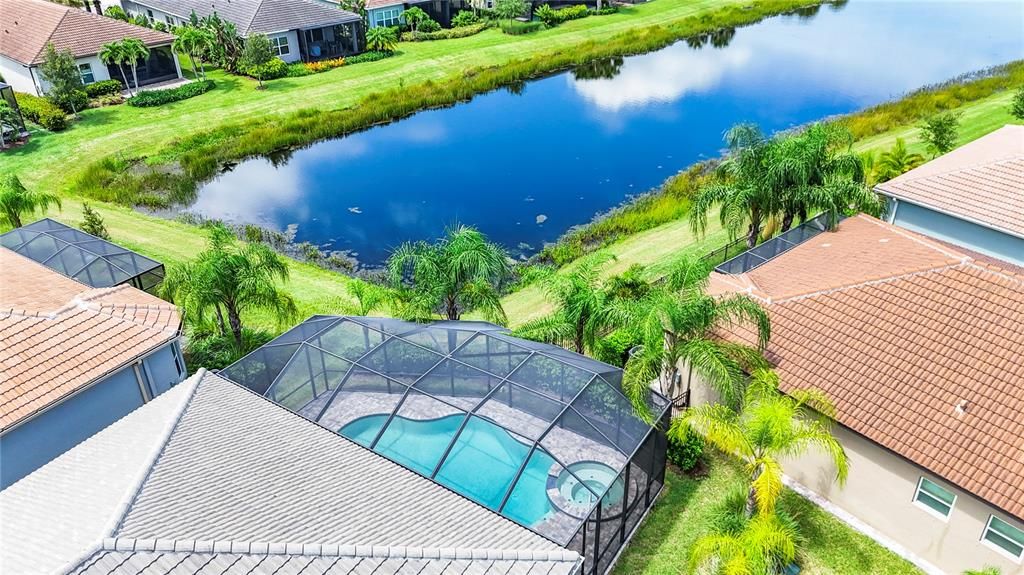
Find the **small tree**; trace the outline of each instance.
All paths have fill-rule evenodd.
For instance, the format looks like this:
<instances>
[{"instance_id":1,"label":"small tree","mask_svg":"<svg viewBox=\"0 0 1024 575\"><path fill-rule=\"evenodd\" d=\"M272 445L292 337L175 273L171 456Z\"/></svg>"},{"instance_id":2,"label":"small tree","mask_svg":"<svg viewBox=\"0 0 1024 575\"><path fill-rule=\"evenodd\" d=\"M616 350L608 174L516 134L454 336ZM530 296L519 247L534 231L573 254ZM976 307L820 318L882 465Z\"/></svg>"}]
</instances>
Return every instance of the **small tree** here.
<instances>
[{"instance_id":1,"label":"small tree","mask_svg":"<svg viewBox=\"0 0 1024 575\"><path fill-rule=\"evenodd\" d=\"M369 29L366 34L367 40L367 47L372 50L386 52L393 52L397 45L397 37L394 28L379 26L374 28Z\"/></svg>"},{"instance_id":2,"label":"small tree","mask_svg":"<svg viewBox=\"0 0 1024 575\"><path fill-rule=\"evenodd\" d=\"M77 117L77 107L75 103L80 97L83 87L78 66L70 50L58 51L52 43L48 43L45 49L44 61L40 69L42 78L51 85L46 96L55 104L63 108L70 107L73 114Z\"/></svg>"},{"instance_id":3,"label":"small tree","mask_svg":"<svg viewBox=\"0 0 1024 575\"><path fill-rule=\"evenodd\" d=\"M274 57L270 41L267 36L260 34L254 34L246 38L241 58L242 65L255 75L259 83L258 88L262 90L263 86L262 80L265 70L265 65L271 61Z\"/></svg>"},{"instance_id":4,"label":"small tree","mask_svg":"<svg viewBox=\"0 0 1024 575\"><path fill-rule=\"evenodd\" d=\"M128 14L124 11L122 7L118 6L111 6L105 9L104 14L108 17L126 22L130 20Z\"/></svg>"},{"instance_id":5,"label":"small tree","mask_svg":"<svg viewBox=\"0 0 1024 575\"><path fill-rule=\"evenodd\" d=\"M205 53L214 43L214 34L205 28L200 28L193 26L183 26L177 30L177 37L172 46L175 51L184 53L188 56L191 63L193 72L201 79L206 79L205 68L201 57L199 60L199 67L196 66L196 56Z\"/></svg>"},{"instance_id":6,"label":"small tree","mask_svg":"<svg viewBox=\"0 0 1024 575\"><path fill-rule=\"evenodd\" d=\"M129 63L133 76L134 88L138 90L137 66L140 61L145 61L150 56L150 51L141 40L134 38L125 38L121 43L121 49L125 60Z\"/></svg>"},{"instance_id":7,"label":"small tree","mask_svg":"<svg viewBox=\"0 0 1024 575\"><path fill-rule=\"evenodd\" d=\"M110 236L106 228L102 216L87 203L83 202L83 214L84 218L79 227L84 232L106 240L110 240Z\"/></svg>"},{"instance_id":8,"label":"small tree","mask_svg":"<svg viewBox=\"0 0 1024 575\"><path fill-rule=\"evenodd\" d=\"M128 82L126 73L123 66L125 59L125 53L121 41L115 41L103 45L98 55L101 61L108 66L112 65L116 65L121 73L122 78L129 95L133 94L130 83Z\"/></svg>"},{"instance_id":9,"label":"small tree","mask_svg":"<svg viewBox=\"0 0 1024 575\"><path fill-rule=\"evenodd\" d=\"M948 112L930 117L921 126L922 138L927 144L927 149L936 157L952 150L956 145L961 114Z\"/></svg>"},{"instance_id":10,"label":"small tree","mask_svg":"<svg viewBox=\"0 0 1024 575\"><path fill-rule=\"evenodd\" d=\"M15 127L15 136L17 138L19 121L19 116L16 110L4 99L0 97L0 149L6 148L5 130L5 126Z\"/></svg>"},{"instance_id":11,"label":"small tree","mask_svg":"<svg viewBox=\"0 0 1024 575\"><path fill-rule=\"evenodd\" d=\"M419 7L413 6L403 12L402 15L413 32L416 32L420 23L430 19L429 15Z\"/></svg>"},{"instance_id":12,"label":"small tree","mask_svg":"<svg viewBox=\"0 0 1024 575\"><path fill-rule=\"evenodd\" d=\"M1024 120L1024 86L1021 86L1016 92L1013 99L1011 107L1011 113L1017 120Z\"/></svg>"},{"instance_id":13,"label":"small tree","mask_svg":"<svg viewBox=\"0 0 1024 575\"><path fill-rule=\"evenodd\" d=\"M14 173L9 172L0 175L0 218L9 226L15 228L22 226L22 216L31 215L38 211L45 211L52 205L61 206L60 199L54 194L27 190Z\"/></svg>"},{"instance_id":14,"label":"small tree","mask_svg":"<svg viewBox=\"0 0 1024 575\"><path fill-rule=\"evenodd\" d=\"M522 15L527 11L529 6L525 0L498 0L495 5L494 12L499 18L508 19L510 26L513 19Z\"/></svg>"}]
</instances>

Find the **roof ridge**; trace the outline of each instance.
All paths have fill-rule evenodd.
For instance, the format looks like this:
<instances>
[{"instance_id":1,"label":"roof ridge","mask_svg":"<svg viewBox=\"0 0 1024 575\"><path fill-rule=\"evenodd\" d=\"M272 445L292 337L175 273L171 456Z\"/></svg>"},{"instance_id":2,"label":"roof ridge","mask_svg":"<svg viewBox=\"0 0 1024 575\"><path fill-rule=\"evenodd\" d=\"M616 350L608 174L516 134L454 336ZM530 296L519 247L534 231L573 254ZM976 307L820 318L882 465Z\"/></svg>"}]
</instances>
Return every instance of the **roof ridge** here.
<instances>
[{"instance_id":1,"label":"roof ridge","mask_svg":"<svg viewBox=\"0 0 1024 575\"><path fill-rule=\"evenodd\" d=\"M576 562L581 558L577 552L566 549L551 550L441 547L412 547L408 546L275 542L260 542L225 540L161 539L144 539L129 537L105 537L100 546L100 550L128 552L180 552L323 557L365 557L399 559L519 560L564 562Z\"/></svg>"},{"instance_id":2,"label":"roof ridge","mask_svg":"<svg viewBox=\"0 0 1024 575\"><path fill-rule=\"evenodd\" d=\"M263 8L265 0L258 0L257 6L253 12L251 17L245 28L247 36L251 33L252 26L257 16Z\"/></svg>"},{"instance_id":3,"label":"roof ridge","mask_svg":"<svg viewBox=\"0 0 1024 575\"><path fill-rule=\"evenodd\" d=\"M170 420L155 443L147 464L137 474L132 484L132 488L128 489L112 515L104 530L110 538L117 532L137 498L140 491L149 477L191 402L200 383L206 372L205 368L200 368L193 376L178 385L187 385L191 386L180 400L177 411ZM106 538L84 552L77 558L66 564L65 574L73 572L84 563L97 551L103 548Z\"/></svg>"},{"instance_id":4,"label":"roof ridge","mask_svg":"<svg viewBox=\"0 0 1024 575\"><path fill-rule=\"evenodd\" d=\"M914 277L918 277L927 274L940 272L961 267L978 267L973 265L973 260L967 257L967 260L936 267L932 266L917 270L883 278L877 278L846 285L781 298L768 303L787 303L811 298L863 287L882 284Z\"/></svg>"}]
</instances>

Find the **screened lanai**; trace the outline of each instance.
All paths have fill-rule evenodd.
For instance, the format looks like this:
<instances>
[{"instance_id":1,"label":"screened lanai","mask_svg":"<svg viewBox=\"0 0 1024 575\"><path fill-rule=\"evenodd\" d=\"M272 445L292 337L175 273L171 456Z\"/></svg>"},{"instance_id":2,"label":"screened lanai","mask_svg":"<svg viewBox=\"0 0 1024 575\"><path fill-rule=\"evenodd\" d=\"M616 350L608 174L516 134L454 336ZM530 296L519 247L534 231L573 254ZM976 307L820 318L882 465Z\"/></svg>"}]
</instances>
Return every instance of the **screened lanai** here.
<instances>
[{"instance_id":1,"label":"screened lanai","mask_svg":"<svg viewBox=\"0 0 1024 575\"><path fill-rule=\"evenodd\" d=\"M637 417L621 389L622 370L558 347L511 337L504 328L484 322L443 322L420 324L384 318L314 316L223 371L222 375L374 451L584 555L588 573L604 573L662 487L666 445L664 425L670 402L651 391L648 402L660 425L652 426Z\"/></svg>"},{"instance_id":2,"label":"screened lanai","mask_svg":"<svg viewBox=\"0 0 1024 575\"><path fill-rule=\"evenodd\" d=\"M153 294L164 277L164 265L115 244L48 218L40 220L0 235L0 244L49 268L91 287L100 288L128 284Z\"/></svg>"}]
</instances>

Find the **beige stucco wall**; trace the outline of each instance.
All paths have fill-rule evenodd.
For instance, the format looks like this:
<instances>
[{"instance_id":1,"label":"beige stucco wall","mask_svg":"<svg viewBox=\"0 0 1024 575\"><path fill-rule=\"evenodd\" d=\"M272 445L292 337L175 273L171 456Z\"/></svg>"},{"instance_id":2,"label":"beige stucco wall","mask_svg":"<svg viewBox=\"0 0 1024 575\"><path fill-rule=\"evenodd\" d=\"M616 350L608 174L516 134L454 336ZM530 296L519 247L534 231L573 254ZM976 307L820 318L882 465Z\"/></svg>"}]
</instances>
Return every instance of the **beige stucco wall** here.
<instances>
[{"instance_id":1,"label":"beige stucco wall","mask_svg":"<svg viewBox=\"0 0 1024 575\"><path fill-rule=\"evenodd\" d=\"M844 488L835 483L835 469L826 456L816 453L783 462L785 472L793 479L907 549L911 553L951 575L958 575L967 569L979 569L984 566L1000 567L1003 575L1024 575L1024 566L992 548L981 538L990 515L994 515L1024 530L1024 524L847 428L836 426L834 433L846 450L849 460L849 476ZM957 494L952 513L944 520L922 509L913 499L919 479L924 476ZM695 380L691 395L694 405L714 400L714 394Z\"/></svg>"}]
</instances>

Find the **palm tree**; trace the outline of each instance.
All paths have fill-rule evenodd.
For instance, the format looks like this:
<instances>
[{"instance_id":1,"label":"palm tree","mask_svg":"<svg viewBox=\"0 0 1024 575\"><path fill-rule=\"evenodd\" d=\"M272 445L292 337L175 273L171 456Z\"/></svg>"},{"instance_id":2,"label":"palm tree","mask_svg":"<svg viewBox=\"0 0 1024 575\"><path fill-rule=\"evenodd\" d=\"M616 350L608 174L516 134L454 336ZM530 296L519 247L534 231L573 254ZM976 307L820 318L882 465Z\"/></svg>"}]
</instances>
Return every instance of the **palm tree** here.
<instances>
[{"instance_id":1,"label":"palm tree","mask_svg":"<svg viewBox=\"0 0 1024 575\"><path fill-rule=\"evenodd\" d=\"M620 324L633 326L640 332L642 344L632 354L625 366L624 386L639 414L646 415L646 395L649 384L657 378L662 393L671 398L678 396L681 364L688 364L690 369L718 391L728 404L735 405L741 400L747 372L766 366L761 353L766 346L770 335L770 322L767 314L756 301L745 295L713 297L705 293L710 271L703 261L684 255L672 264L665 281L636 302L619 302L615 317ZM757 334L757 345L753 347L726 341L714 335L722 328L739 324L751 326Z\"/></svg>"},{"instance_id":2,"label":"palm tree","mask_svg":"<svg viewBox=\"0 0 1024 575\"><path fill-rule=\"evenodd\" d=\"M720 170L723 180L704 187L693 197L690 218L691 227L695 234L702 235L707 231L708 215L714 206L719 206L721 223L734 238L744 224L748 224L746 234L748 247L754 247L758 240L763 222L778 209L778 193L771 187L773 183L765 168L767 160L771 155L776 142L765 138L758 128L751 124L739 124L730 129L725 136L730 152L729 157L721 163Z\"/></svg>"},{"instance_id":3,"label":"palm tree","mask_svg":"<svg viewBox=\"0 0 1024 575\"><path fill-rule=\"evenodd\" d=\"M378 26L370 29L366 32L366 38L367 46L371 51L392 52L396 49L398 39L393 29L389 27Z\"/></svg>"},{"instance_id":4,"label":"palm tree","mask_svg":"<svg viewBox=\"0 0 1024 575\"><path fill-rule=\"evenodd\" d=\"M208 50L213 43L213 34L209 31L205 29L192 26L185 26L180 29L176 38L172 46L173 50L187 54L191 63L193 72L198 71L199 78L206 80L205 68L201 57L199 61L199 66L197 69L195 55L200 54Z\"/></svg>"},{"instance_id":5,"label":"palm tree","mask_svg":"<svg viewBox=\"0 0 1024 575\"><path fill-rule=\"evenodd\" d=\"M515 330L515 335L529 339L563 345L569 343L577 353L593 352L600 337L606 334L613 326L612 295L600 285L599 278L602 265L610 258L606 256L592 256L581 261L567 273L552 275L544 280L544 287L550 299L554 301L556 308L554 312L526 323Z\"/></svg>"},{"instance_id":6,"label":"palm tree","mask_svg":"<svg viewBox=\"0 0 1024 575\"><path fill-rule=\"evenodd\" d=\"M375 284L359 278L351 278L346 286L346 290L355 300L354 304L342 306L345 313L361 316L367 316L394 301L395 295L388 287Z\"/></svg>"},{"instance_id":7,"label":"palm tree","mask_svg":"<svg viewBox=\"0 0 1024 575\"><path fill-rule=\"evenodd\" d=\"M925 163L926 159L920 154L908 152L904 139L897 138L893 147L889 150L881 154L876 164L876 168L878 181L882 182L887 181L900 175Z\"/></svg>"},{"instance_id":8,"label":"palm tree","mask_svg":"<svg viewBox=\"0 0 1024 575\"><path fill-rule=\"evenodd\" d=\"M698 539L691 550L690 569L696 572L719 575L764 575L781 573L784 568L795 560L799 535L795 526L774 514L759 514L747 521L742 530L735 533L726 532L706 535Z\"/></svg>"},{"instance_id":9,"label":"palm tree","mask_svg":"<svg viewBox=\"0 0 1024 575\"><path fill-rule=\"evenodd\" d=\"M128 81L123 65L125 59L125 55L122 42L117 41L103 44L98 56L103 63L107 65L116 65L121 73L125 86L130 96L133 94L130 83Z\"/></svg>"},{"instance_id":10,"label":"palm tree","mask_svg":"<svg viewBox=\"0 0 1024 575\"><path fill-rule=\"evenodd\" d=\"M283 324L298 313L295 304L291 297L279 288L277 282L288 280L288 268L284 259L263 243L252 243L239 246L232 232L222 225L211 227L207 248L193 260L170 268L161 287L163 297L175 300L182 305L197 324L202 323L206 313L213 310L217 317L221 333L226 334L229 329L238 347L242 348L242 313L259 309L272 311Z\"/></svg>"},{"instance_id":11,"label":"palm tree","mask_svg":"<svg viewBox=\"0 0 1024 575\"><path fill-rule=\"evenodd\" d=\"M129 63L132 71L135 89L137 90L139 86L138 82L137 69L138 63L149 58L150 52L147 46L141 40L134 38L127 38L121 41L121 48L124 59Z\"/></svg>"},{"instance_id":12,"label":"palm tree","mask_svg":"<svg viewBox=\"0 0 1024 575\"><path fill-rule=\"evenodd\" d=\"M422 241L405 243L395 250L389 258L387 264L392 283L400 290L405 306L401 315L414 319L426 319L438 313L449 320L458 320L466 310L479 310L487 320L504 325L508 320L501 305L498 289L511 275L509 259L503 248L488 241L483 234L471 227L461 226L447 230L444 238L432 244Z\"/></svg>"},{"instance_id":13,"label":"palm tree","mask_svg":"<svg viewBox=\"0 0 1024 575\"><path fill-rule=\"evenodd\" d=\"M52 205L56 205L59 209L62 205L58 196L44 192L32 191L26 189L17 176L12 171L0 175L0 216L6 224L13 228L22 227L22 215L30 215L38 211L45 211Z\"/></svg>"},{"instance_id":14,"label":"palm tree","mask_svg":"<svg viewBox=\"0 0 1024 575\"><path fill-rule=\"evenodd\" d=\"M749 483L746 510L748 518L758 514L772 515L783 486L780 458L798 456L816 448L829 456L837 470L837 480L843 485L848 473L848 461L844 449L831 433L835 409L830 400L819 390L798 390L785 394L778 392L778 375L767 369L757 369L752 374L739 411L724 404L706 404L690 408L672 422L668 434L674 438L681 438L692 429L721 450L737 457L744 463Z\"/></svg>"}]
</instances>

